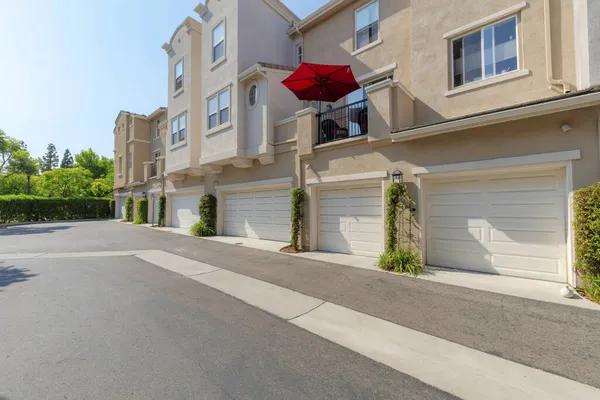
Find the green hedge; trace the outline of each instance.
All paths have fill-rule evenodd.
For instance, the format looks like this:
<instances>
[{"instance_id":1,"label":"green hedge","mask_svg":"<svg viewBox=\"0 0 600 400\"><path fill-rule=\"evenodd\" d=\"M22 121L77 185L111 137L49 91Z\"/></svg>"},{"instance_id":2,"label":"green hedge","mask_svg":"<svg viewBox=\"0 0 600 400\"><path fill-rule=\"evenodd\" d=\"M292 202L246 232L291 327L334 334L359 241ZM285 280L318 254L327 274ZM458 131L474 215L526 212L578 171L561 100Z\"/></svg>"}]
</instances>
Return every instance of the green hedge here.
<instances>
[{"instance_id":1,"label":"green hedge","mask_svg":"<svg viewBox=\"0 0 600 400\"><path fill-rule=\"evenodd\" d=\"M294 250L299 250L300 236L302 226L303 212L303 206L305 195L304 189L299 188L294 188L291 193L291 234L290 243Z\"/></svg>"},{"instance_id":2,"label":"green hedge","mask_svg":"<svg viewBox=\"0 0 600 400\"><path fill-rule=\"evenodd\" d=\"M136 207L137 213L135 220L132 222L135 224L147 224L148 222L148 201L146 198L142 198L137 201Z\"/></svg>"},{"instance_id":3,"label":"green hedge","mask_svg":"<svg viewBox=\"0 0 600 400\"><path fill-rule=\"evenodd\" d=\"M109 204L110 208L110 218L115 218L116 204L115 200L113 199L111 199Z\"/></svg>"},{"instance_id":4,"label":"green hedge","mask_svg":"<svg viewBox=\"0 0 600 400\"><path fill-rule=\"evenodd\" d=\"M125 215L124 217L126 222L133 222L133 197L130 196L126 198L125 211Z\"/></svg>"},{"instance_id":5,"label":"green hedge","mask_svg":"<svg viewBox=\"0 0 600 400\"><path fill-rule=\"evenodd\" d=\"M159 200L158 221L158 225L162 227L164 227L166 222L165 223L166 203L166 197L164 194L160 196Z\"/></svg>"},{"instance_id":6,"label":"green hedge","mask_svg":"<svg viewBox=\"0 0 600 400\"><path fill-rule=\"evenodd\" d=\"M600 183L575 191L573 204L574 210L575 250L576 255L575 266L577 272L583 279L585 292L596 301L600 302Z\"/></svg>"},{"instance_id":7,"label":"green hedge","mask_svg":"<svg viewBox=\"0 0 600 400\"><path fill-rule=\"evenodd\" d=\"M199 211L200 221L204 223L208 229L216 233L217 217L217 201L216 197L210 194L202 196L199 203Z\"/></svg>"},{"instance_id":8,"label":"green hedge","mask_svg":"<svg viewBox=\"0 0 600 400\"><path fill-rule=\"evenodd\" d=\"M110 218L110 199L86 198L51 198L21 195L10 195L8 196L0 196L0 223L64 220L91 219L101 219Z\"/></svg>"}]
</instances>

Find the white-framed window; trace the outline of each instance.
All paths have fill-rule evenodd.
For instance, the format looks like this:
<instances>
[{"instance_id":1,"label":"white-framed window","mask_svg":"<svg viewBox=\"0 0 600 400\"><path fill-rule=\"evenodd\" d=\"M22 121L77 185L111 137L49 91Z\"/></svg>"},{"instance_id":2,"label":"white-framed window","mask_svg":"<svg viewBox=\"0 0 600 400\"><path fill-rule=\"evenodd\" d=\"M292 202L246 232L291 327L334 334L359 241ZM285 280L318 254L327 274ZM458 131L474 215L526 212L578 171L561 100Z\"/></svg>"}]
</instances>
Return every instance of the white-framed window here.
<instances>
[{"instance_id":1,"label":"white-framed window","mask_svg":"<svg viewBox=\"0 0 600 400\"><path fill-rule=\"evenodd\" d=\"M131 151L129 154L129 163L128 168L131 169L133 165L133 159Z\"/></svg>"},{"instance_id":2,"label":"white-framed window","mask_svg":"<svg viewBox=\"0 0 600 400\"><path fill-rule=\"evenodd\" d=\"M248 92L248 104L250 108L252 108L256 106L258 99L258 86L256 83L252 83Z\"/></svg>"},{"instance_id":3,"label":"white-framed window","mask_svg":"<svg viewBox=\"0 0 600 400\"><path fill-rule=\"evenodd\" d=\"M174 72L174 76L175 82L174 91L176 92L182 88L183 86L183 60L179 60L175 65Z\"/></svg>"},{"instance_id":4,"label":"white-framed window","mask_svg":"<svg viewBox=\"0 0 600 400\"><path fill-rule=\"evenodd\" d=\"M185 113L175 118L171 121L171 145L174 145L185 140L186 130L186 113Z\"/></svg>"},{"instance_id":5,"label":"white-framed window","mask_svg":"<svg viewBox=\"0 0 600 400\"><path fill-rule=\"evenodd\" d=\"M160 130L159 126L160 124L160 120L156 120L155 139L156 138L157 140L160 136Z\"/></svg>"},{"instance_id":6,"label":"white-framed window","mask_svg":"<svg viewBox=\"0 0 600 400\"><path fill-rule=\"evenodd\" d=\"M154 152L154 161L155 163L159 160L158 159L161 155L161 151L159 150L158 150Z\"/></svg>"},{"instance_id":7,"label":"white-framed window","mask_svg":"<svg viewBox=\"0 0 600 400\"><path fill-rule=\"evenodd\" d=\"M211 129L229 122L230 118L230 89L228 88L209 98L207 102L208 108L208 129Z\"/></svg>"},{"instance_id":8,"label":"white-framed window","mask_svg":"<svg viewBox=\"0 0 600 400\"><path fill-rule=\"evenodd\" d=\"M355 11L355 51L379 39L379 0L376 0Z\"/></svg>"},{"instance_id":9,"label":"white-framed window","mask_svg":"<svg viewBox=\"0 0 600 400\"><path fill-rule=\"evenodd\" d=\"M299 66L303 61L303 52L302 43L297 43L295 49L295 55L296 65Z\"/></svg>"},{"instance_id":10,"label":"white-framed window","mask_svg":"<svg viewBox=\"0 0 600 400\"><path fill-rule=\"evenodd\" d=\"M517 34L517 15L488 26L456 39L452 40L452 87L456 87L473 82L514 71L519 69Z\"/></svg>"},{"instance_id":11,"label":"white-framed window","mask_svg":"<svg viewBox=\"0 0 600 400\"><path fill-rule=\"evenodd\" d=\"M222 21L213 29L212 34L212 62L214 63L222 59L225 55L225 21Z\"/></svg>"}]
</instances>

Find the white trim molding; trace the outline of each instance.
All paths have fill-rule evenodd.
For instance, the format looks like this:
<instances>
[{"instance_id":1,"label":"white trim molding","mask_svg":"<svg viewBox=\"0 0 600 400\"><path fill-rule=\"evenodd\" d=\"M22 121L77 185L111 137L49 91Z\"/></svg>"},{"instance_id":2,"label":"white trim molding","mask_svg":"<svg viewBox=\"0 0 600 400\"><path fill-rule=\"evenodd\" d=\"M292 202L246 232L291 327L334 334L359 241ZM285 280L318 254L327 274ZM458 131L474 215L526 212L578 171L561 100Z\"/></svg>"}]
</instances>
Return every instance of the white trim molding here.
<instances>
[{"instance_id":1,"label":"white trim molding","mask_svg":"<svg viewBox=\"0 0 600 400\"><path fill-rule=\"evenodd\" d=\"M473 30L480 28L493 22L510 16L520 11L528 6L528 2L522 2L508 8L495 13L488 16L455 29L447 32L442 35L442 39L449 39L460 36Z\"/></svg>"},{"instance_id":2,"label":"white trim molding","mask_svg":"<svg viewBox=\"0 0 600 400\"><path fill-rule=\"evenodd\" d=\"M190 187L181 188L177 189L173 188L165 190L165 194L174 195L189 193L202 192L204 192L206 186L202 185Z\"/></svg>"},{"instance_id":3,"label":"white trim molding","mask_svg":"<svg viewBox=\"0 0 600 400\"><path fill-rule=\"evenodd\" d=\"M383 76L392 72L397 68L397 62L389 65L379 68L371 72L364 74L360 76L356 77L356 81L361 84L372 79L375 79L379 77Z\"/></svg>"},{"instance_id":4,"label":"white trim molding","mask_svg":"<svg viewBox=\"0 0 600 400\"><path fill-rule=\"evenodd\" d=\"M373 172L369 172L363 173L342 175L319 178L314 178L306 179L306 185L308 186L323 185L336 183L349 182L363 181L368 180L382 180L388 178L388 171L375 171Z\"/></svg>"},{"instance_id":5,"label":"white trim molding","mask_svg":"<svg viewBox=\"0 0 600 400\"><path fill-rule=\"evenodd\" d=\"M421 167L416 167L412 169L412 174L418 177L422 175L457 172L478 171L497 168L518 166L549 163L564 162L581 159L581 150L572 150L563 152L547 153L525 156L491 159L478 161L450 164Z\"/></svg>"},{"instance_id":6,"label":"white trim molding","mask_svg":"<svg viewBox=\"0 0 600 400\"><path fill-rule=\"evenodd\" d=\"M373 48L383 43L383 39L380 38L376 40L365 46L361 47L361 48L356 50L351 53L351 56L355 56L360 54Z\"/></svg>"},{"instance_id":7,"label":"white trim molding","mask_svg":"<svg viewBox=\"0 0 600 400\"><path fill-rule=\"evenodd\" d=\"M284 119L274 123L274 127L277 127L297 120L297 118L294 114L294 116Z\"/></svg>"},{"instance_id":8,"label":"white trim molding","mask_svg":"<svg viewBox=\"0 0 600 400\"><path fill-rule=\"evenodd\" d=\"M445 96L448 97L462 93L489 86L503 82L512 80L527 76L531 74L530 70L526 69L521 70L517 70L515 71L497 75L496 76L469 83L464 84L449 90L444 93Z\"/></svg>"},{"instance_id":9,"label":"white trim molding","mask_svg":"<svg viewBox=\"0 0 600 400\"><path fill-rule=\"evenodd\" d=\"M217 186L215 188L217 192L226 192L233 191L254 189L274 187L279 186L291 186L293 179L292 177L286 177L284 178L280 178L267 180L248 182L236 184L223 185Z\"/></svg>"}]
</instances>

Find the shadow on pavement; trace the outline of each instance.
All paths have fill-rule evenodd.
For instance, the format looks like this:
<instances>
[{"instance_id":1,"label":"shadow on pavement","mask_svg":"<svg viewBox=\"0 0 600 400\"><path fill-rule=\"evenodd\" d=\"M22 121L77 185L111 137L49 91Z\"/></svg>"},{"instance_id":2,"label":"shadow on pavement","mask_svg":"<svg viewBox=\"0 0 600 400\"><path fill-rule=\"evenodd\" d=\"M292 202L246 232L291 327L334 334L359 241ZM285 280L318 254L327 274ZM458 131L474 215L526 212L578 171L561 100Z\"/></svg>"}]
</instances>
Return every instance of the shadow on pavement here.
<instances>
[{"instance_id":1,"label":"shadow on pavement","mask_svg":"<svg viewBox=\"0 0 600 400\"><path fill-rule=\"evenodd\" d=\"M66 230L72 228L72 226L66 225L60 226L51 226L45 227L35 226L16 226L10 227L0 228L0 236L13 236L37 234L53 233L53 232Z\"/></svg>"},{"instance_id":2,"label":"shadow on pavement","mask_svg":"<svg viewBox=\"0 0 600 400\"><path fill-rule=\"evenodd\" d=\"M3 266L4 262L0 262L0 288L9 286L11 284L15 283L24 282L28 280L33 277L37 276L37 274L30 273L30 270L22 268L18 268L13 266ZM0 394L0 400L3 400L2 396Z\"/></svg>"}]
</instances>

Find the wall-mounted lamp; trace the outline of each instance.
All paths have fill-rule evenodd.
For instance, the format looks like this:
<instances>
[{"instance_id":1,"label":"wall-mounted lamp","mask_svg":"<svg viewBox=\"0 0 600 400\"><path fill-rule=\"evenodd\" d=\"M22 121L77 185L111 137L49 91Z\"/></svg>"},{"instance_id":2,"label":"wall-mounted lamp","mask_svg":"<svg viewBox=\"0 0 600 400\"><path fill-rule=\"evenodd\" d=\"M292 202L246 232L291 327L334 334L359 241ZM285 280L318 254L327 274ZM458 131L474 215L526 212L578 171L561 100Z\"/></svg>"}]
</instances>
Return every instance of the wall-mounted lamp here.
<instances>
[{"instance_id":1,"label":"wall-mounted lamp","mask_svg":"<svg viewBox=\"0 0 600 400\"><path fill-rule=\"evenodd\" d=\"M142 192L142 197L145 199L147 199L147 193L146 192Z\"/></svg>"},{"instance_id":2,"label":"wall-mounted lamp","mask_svg":"<svg viewBox=\"0 0 600 400\"><path fill-rule=\"evenodd\" d=\"M403 173L399 170L397 170L392 173L392 179L393 183L403 183Z\"/></svg>"}]
</instances>

